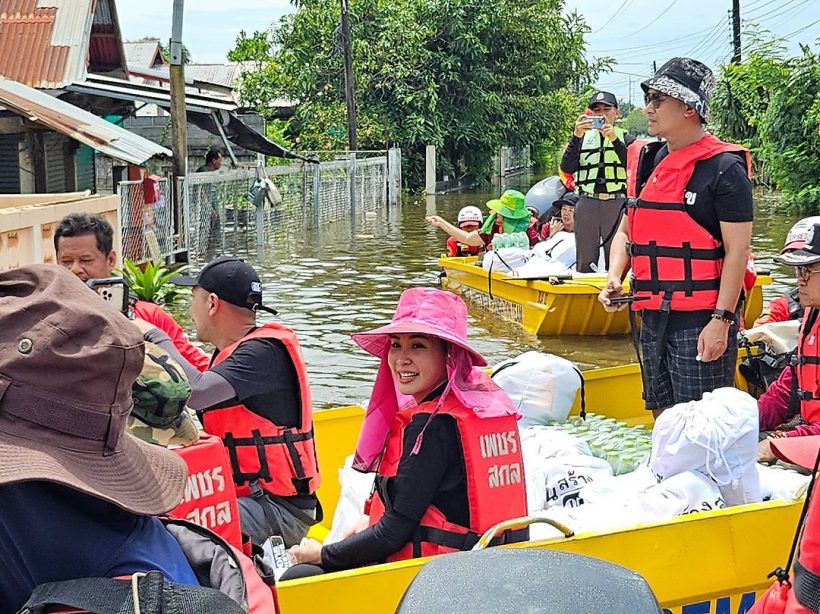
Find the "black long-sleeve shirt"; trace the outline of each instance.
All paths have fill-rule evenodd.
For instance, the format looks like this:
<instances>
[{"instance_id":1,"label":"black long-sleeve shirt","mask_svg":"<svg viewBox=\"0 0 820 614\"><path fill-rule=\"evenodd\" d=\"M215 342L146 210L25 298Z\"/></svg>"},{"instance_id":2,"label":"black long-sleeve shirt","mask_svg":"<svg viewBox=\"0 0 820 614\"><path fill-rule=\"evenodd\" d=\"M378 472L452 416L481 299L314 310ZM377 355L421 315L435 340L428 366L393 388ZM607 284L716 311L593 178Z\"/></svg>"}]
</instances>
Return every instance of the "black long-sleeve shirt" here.
<instances>
[{"instance_id":1,"label":"black long-sleeve shirt","mask_svg":"<svg viewBox=\"0 0 820 614\"><path fill-rule=\"evenodd\" d=\"M435 505L449 521L464 526L469 526L469 512L464 461L455 421L451 416L440 414L434 417L425 431L422 445L417 455L409 455L430 414L417 414L404 431L403 450L396 476L386 481L386 488L392 506L376 524L341 541L322 548L322 566L325 571L336 571L384 561L386 557L396 552L409 542L424 513L431 504Z\"/></svg>"},{"instance_id":2,"label":"black long-sleeve shirt","mask_svg":"<svg viewBox=\"0 0 820 614\"><path fill-rule=\"evenodd\" d=\"M574 174L580 169L580 156L583 137L578 137L573 133L569 142L562 156L560 166L561 170L569 174ZM612 142L613 147L621 162L625 168L627 161L627 148L636 138L630 134L626 134L623 141L618 137ZM595 185L595 193L605 192L605 185ZM600 135L601 139L605 139L604 135Z\"/></svg>"}]
</instances>

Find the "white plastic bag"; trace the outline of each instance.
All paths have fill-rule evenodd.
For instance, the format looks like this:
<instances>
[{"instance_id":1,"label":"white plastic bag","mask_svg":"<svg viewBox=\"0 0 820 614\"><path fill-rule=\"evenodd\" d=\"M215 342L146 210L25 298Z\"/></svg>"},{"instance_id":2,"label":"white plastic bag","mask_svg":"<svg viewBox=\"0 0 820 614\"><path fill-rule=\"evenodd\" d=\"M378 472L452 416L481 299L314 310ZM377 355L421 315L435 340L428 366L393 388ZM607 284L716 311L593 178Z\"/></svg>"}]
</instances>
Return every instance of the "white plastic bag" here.
<instances>
[{"instance_id":1,"label":"white plastic bag","mask_svg":"<svg viewBox=\"0 0 820 614\"><path fill-rule=\"evenodd\" d=\"M574 267L576 259L576 243L575 234L563 231L560 231L550 238L536 244L532 249L534 254L540 258L546 260L560 263L569 268Z\"/></svg>"},{"instance_id":2,"label":"white plastic bag","mask_svg":"<svg viewBox=\"0 0 820 614\"><path fill-rule=\"evenodd\" d=\"M687 471L677 474L643 491L636 500L646 520L660 520L674 517L679 515L716 509L725 508L726 504L716 484L709 478L698 472L692 471Z\"/></svg>"},{"instance_id":3,"label":"white plastic bag","mask_svg":"<svg viewBox=\"0 0 820 614\"><path fill-rule=\"evenodd\" d=\"M566 507L573 508L585 504L580 495L582 488L600 478L606 478L612 475L611 465L605 460L591 456L577 455L555 457L544 461L543 467L545 478L544 484L546 495L544 509L549 509L553 507Z\"/></svg>"},{"instance_id":4,"label":"white plastic bag","mask_svg":"<svg viewBox=\"0 0 820 614\"><path fill-rule=\"evenodd\" d=\"M756 468L758 473L761 493L764 500L793 500L804 494L810 480L810 476L801 474L793 470L775 466L769 466L757 463Z\"/></svg>"},{"instance_id":5,"label":"white plastic bag","mask_svg":"<svg viewBox=\"0 0 820 614\"><path fill-rule=\"evenodd\" d=\"M570 434L557 431L552 428L537 426L521 429L520 435L529 513L536 512L544 509L547 505L546 496L547 470L551 459L582 455L590 455L590 451L586 442Z\"/></svg>"},{"instance_id":6,"label":"white plastic bag","mask_svg":"<svg viewBox=\"0 0 820 614\"><path fill-rule=\"evenodd\" d=\"M346 458L344 465L338 472L339 481L341 489L334 515L331 529L323 543L330 544L339 541L365 516L363 512L365 503L371 493L376 473L362 473L351 468L353 457L352 455Z\"/></svg>"},{"instance_id":7,"label":"white plastic bag","mask_svg":"<svg viewBox=\"0 0 820 614\"><path fill-rule=\"evenodd\" d=\"M569 414L581 384L581 375L572 362L552 354L530 351L495 365L492 370L492 378L509 396L521 414L519 426L524 427L543 423L548 420L564 422Z\"/></svg>"},{"instance_id":8,"label":"white plastic bag","mask_svg":"<svg viewBox=\"0 0 820 614\"><path fill-rule=\"evenodd\" d=\"M539 257L532 257L524 264L516 269L513 274L516 278L525 279L541 279L549 277L568 277L572 273L563 262L545 260Z\"/></svg>"},{"instance_id":9,"label":"white plastic bag","mask_svg":"<svg viewBox=\"0 0 820 614\"><path fill-rule=\"evenodd\" d=\"M701 400L678 404L664 411L657 419L653 430L650 468L661 480L685 471L700 470L716 482L728 506L761 501L757 472L753 471L757 456L758 414L757 403L751 396L734 388L722 388L704 394Z\"/></svg>"},{"instance_id":10,"label":"white plastic bag","mask_svg":"<svg viewBox=\"0 0 820 614\"><path fill-rule=\"evenodd\" d=\"M509 273L523 266L532 256L530 250L515 247L496 249L486 253L482 261L482 268L486 271Z\"/></svg>"}]
</instances>

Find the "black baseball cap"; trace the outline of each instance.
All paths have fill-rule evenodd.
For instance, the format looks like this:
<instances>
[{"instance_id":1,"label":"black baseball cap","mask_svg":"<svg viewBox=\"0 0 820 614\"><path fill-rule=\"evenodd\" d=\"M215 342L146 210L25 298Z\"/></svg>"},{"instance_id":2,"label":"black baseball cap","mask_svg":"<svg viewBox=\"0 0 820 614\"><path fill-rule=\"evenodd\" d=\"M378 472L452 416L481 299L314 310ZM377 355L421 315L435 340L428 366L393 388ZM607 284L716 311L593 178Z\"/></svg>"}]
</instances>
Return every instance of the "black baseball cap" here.
<instances>
[{"instance_id":1,"label":"black baseball cap","mask_svg":"<svg viewBox=\"0 0 820 614\"><path fill-rule=\"evenodd\" d=\"M262 310L275 315L279 314L276 310L262 305L262 287L260 279L254 268L238 257L222 256L210 262L195 276L187 276L183 275L173 277L169 280L176 285L191 287L198 286L209 292L216 294L219 298L234 305L254 311Z\"/></svg>"},{"instance_id":2,"label":"black baseball cap","mask_svg":"<svg viewBox=\"0 0 820 614\"><path fill-rule=\"evenodd\" d=\"M791 266L804 266L820 262L820 223L817 223L807 230L804 247L775 257L774 261L780 264Z\"/></svg>"},{"instance_id":3,"label":"black baseball cap","mask_svg":"<svg viewBox=\"0 0 820 614\"><path fill-rule=\"evenodd\" d=\"M591 109L595 104L603 104L612 106L618 108L618 103L617 99L613 93L602 91L598 91L592 95L587 106Z\"/></svg>"},{"instance_id":4,"label":"black baseball cap","mask_svg":"<svg viewBox=\"0 0 820 614\"><path fill-rule=\"evenodd\" d=\"M563 206L565 205L575 207L579 199L578 195L573 192L567 192L560 198L553 202L553 206Z\"/></svg>"}]
</instances>

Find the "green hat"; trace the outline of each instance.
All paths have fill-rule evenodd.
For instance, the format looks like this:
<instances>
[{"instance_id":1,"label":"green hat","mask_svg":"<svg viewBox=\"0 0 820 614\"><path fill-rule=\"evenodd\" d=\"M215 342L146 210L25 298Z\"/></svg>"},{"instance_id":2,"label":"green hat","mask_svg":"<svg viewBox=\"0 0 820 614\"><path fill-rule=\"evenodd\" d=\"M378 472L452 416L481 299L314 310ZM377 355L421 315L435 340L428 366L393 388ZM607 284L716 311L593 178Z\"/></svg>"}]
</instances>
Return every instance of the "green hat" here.
<instances>
[{"instance_id":1,"label":"green hat","mask_svg":"<svg viewBox=\"0 0 820 614\"><path fill-rule=\"evenodd\" d=\"M506 190L499 199L494 199L487 202L487 207L506 218L517 219L529 218L530 214L525 205L525 196L521 192L514 190Z\"/></svg>"},{"instance_id":2,"label":"green hat","mask_svg":"<svg viewBox=\"0 0 820 614\"><path fill-rule=\"evenodd\" d=\"M191 388L181 368L166 351L154 344L146 342L143 369L132 386L133 409L132 414L148 425L159 428L166 428L173 425L183 411L191 393Z\"/></svg>"}]
</instances>

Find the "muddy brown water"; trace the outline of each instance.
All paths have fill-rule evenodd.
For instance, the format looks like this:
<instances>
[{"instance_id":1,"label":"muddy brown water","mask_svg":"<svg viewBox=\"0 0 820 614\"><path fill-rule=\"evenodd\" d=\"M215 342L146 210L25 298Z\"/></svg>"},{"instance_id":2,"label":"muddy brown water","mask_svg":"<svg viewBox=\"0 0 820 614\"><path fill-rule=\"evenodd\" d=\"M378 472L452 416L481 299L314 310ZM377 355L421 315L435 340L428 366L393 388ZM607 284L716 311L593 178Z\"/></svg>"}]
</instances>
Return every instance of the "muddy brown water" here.
<instances>
[{"instance_id":1,"label":"muddy brown water","mask_svg":"<svg viewBox=\"0 0 820 614\"><path fill-rule=\"evenodd\" d=\"M261 251L244 238L232 244L230 251L249 260L259 272L263 282L266 303L279 310L278 320L296 331L303 346L315 406L326 407L367 401L378 362L351 342L350 333L382 325L390 319L401 291L412 286L437 286L439 271L436 262L447 237L423 223L426 214L437 213L452 221L461 207L471 204L482 206L488 199L497 197L498 189L407 199L402 205L332 223L317 229L282 228ZM470 306L469 337L474 347L493 363L531 349L555 353L578 363L581 368L618 365L636 360L628 337L539 337L526 333L517 325ZM753 243L758 269L772 270L776 282L763 290L766 301L788 289L794 283L793 270L773 264L772 258L782 246L786 232L799 216L775 212L776 196L759 191L756 195L756 213ZM510 179L506 185L524 192L541 177L526 174ZM188 332L193 328L184 303L170 309ZM262 323L272 316L261 314Z\"/></svg>"}]
</instances>

